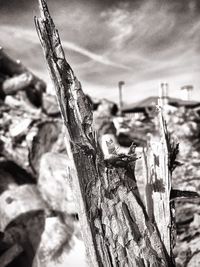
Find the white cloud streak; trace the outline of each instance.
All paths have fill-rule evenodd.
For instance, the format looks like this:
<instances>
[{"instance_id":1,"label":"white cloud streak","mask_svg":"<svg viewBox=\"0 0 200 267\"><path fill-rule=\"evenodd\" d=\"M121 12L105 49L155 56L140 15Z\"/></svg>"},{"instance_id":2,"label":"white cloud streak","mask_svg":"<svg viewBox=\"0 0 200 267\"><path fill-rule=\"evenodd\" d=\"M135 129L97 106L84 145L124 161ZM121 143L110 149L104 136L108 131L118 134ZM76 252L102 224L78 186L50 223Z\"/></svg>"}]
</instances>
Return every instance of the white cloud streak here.
<instances>
[{"instance_id":1,"label":"white cloud streak","mask_svg":"<svg viewBox=\"0 0 200 267\"><path fill-rule=\"evenodd\" d=\"M73 51L78 53L89 58L89 59L104 65L110 66L116 68L127 70L132 70L132 68L117 62L115 62L107 58L106 56L97 54L90 51L80 46L79 46L72 42L64 40L62 43L64 49ZM38 38L37 37L35 31L27 29L19 28L21 27L6 26L2 25L0 28L1 32L4 37L4 39L7 39L7 35L13 35L11 36L17 39L22 39L23 37L23 41L27 40L26 41L30 42L30 44L34 43L35 44L39 44Z\"/></svg>"},{"instance_id":2,"label":"white cloud streak","mask_svg":"<svg viewBox=\"0 0 200 267\"><path fill-rule=\"evenodd\" d=\"M53 9L56 24L59 28L62 42L67 54L67 57L77 73L80 79L86 86L92 94L96 95L109 96L114 99L117 98L116 91L116 87L119 80L125 80L127 90L124 96L126 101L135 101L143 97L157 93L157 88L160 81L164 80L170 82L173 86L174 92L185 83L194 81L194 86L200 86L200 80L199 76L200 68L200 18L196 8L195 0L186 0L162 1L158 0L138 1L139 5L134 5L134 1L130 0L118 1L122 4L118 4L114 0L112 7L105 6L102 12L89 4L86 7L81 0L76 1L76 8L72 6L70 10L67 3L60 0L60 5L55 2L55 7L58 6L58 10ZM22 28L18 24L10 26L1 24L0 28L1 32L0 39L4 39L3 43L11 49L22 49L26 51L31 50L35 52L39 50L41 52L37 35L33 28L29 29ZM29 60L35 61L35 70L37 67L37 58L33 58ZM200 96L200 92L196 91L196 96ZM182 7L184 11L179 12Z\"/></svg>"}]
</instances>

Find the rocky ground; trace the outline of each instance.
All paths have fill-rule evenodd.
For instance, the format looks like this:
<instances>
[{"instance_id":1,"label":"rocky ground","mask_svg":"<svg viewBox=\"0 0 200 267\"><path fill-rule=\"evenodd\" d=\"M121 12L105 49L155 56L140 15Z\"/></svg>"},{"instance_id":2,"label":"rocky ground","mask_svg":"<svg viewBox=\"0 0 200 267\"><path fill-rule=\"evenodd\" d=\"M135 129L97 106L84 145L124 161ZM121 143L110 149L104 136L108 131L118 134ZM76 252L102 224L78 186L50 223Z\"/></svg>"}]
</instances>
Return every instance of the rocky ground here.
<instances>
[{"instance_id":1,"label":"rocky ground","mask_svg":"<svg viewBox=\"0 0 200 267\"><path fill-rule=\"evenodd\" d=\"M0 213L1 217L0 226L0 266L31 266L35 267L56 266L60 267L65 266L87 266L83 242L81 237L75 203L71 189L68 170L66 164L70 165L64 143L64 134L62 128L62 123L57 106L55 97L45 94L43 96L43 104L40 108L32 107L24 95L15 97L8 97L0 107L0 150ZM199 123L197 118L190 115L183 119L183 114L177 111L168 122L169 130L175 132L180 144L179 160L184 164L173 172L173 187L177 189L195 191L200 193L199 172L200 160L199 141ZM176 213L177 241L174 250L177 266L187 266L194 267L199 266L200 252L199 248L200 242L200 200L196 198L184 198L176 201ZM118 138L120 130L116 126L116 106L111 102L104 100L93 103L95 128L99 133L100 141L103 134L114 137L119 150L125 152L126 148L121 145L124 139ZM142 146L145 142L146 134L155 132L155 127L153 121L137 121L130 124L122 118L121 122L126 124L127 129L123 133L129 132L129 142L135 139L138 144L137 152L138 156L142 155ZM140 158L136 164L136 175L141 192L143 191L144 165Z\"/></svg>"},{"instance_id":2,"label":"rocky ground","mask_svg":"<svg viewBox=\"0 0 200 267\"><path fill-rule=\"evenodd\" d=\"M169 116L168 123L168 128L174 137L178 139L179 145L179 153L177 158L182 164L182 166L177 167L173 173L172 181L174 189L186 190L196 192L200 195L200 152L199 148L200 132L200 115L193 110L188 110L181 108L176 111L173 116ZM176 210L177 239L174 253L176 257L176 262L178 267L185 266L195 267L200 265L200 252L199 248L200 242L200 198L183 198L175 201Z\"/></svg>"}]
</instances>

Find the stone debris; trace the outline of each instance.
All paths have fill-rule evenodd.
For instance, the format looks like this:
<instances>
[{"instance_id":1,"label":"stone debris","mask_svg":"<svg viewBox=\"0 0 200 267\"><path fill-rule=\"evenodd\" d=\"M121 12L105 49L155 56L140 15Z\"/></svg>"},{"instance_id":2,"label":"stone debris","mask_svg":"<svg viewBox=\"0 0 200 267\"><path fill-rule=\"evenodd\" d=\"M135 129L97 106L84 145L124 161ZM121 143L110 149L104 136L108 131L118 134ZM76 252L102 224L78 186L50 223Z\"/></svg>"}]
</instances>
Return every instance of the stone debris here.
<instances>
[{"instance_id":1,"label":"stone debris","mask_svg":"<svg viewBox=\"0 0 200 267\"><path fill-rule=\"evenodd\" d=\"M0 218L0 266L19 266L23 267L68 266L78 266L76 253L81 257L82 267L86 261L85 251L79 228L77 211L70 184L69 173L70 163L67 156L64 141L64 135L61 118L55 96L50 95L44 92L46 87L45 83L28 70L20 63L13 60L0 49L0 72L1 76L0 95Z\"/></svg>"},{"instance_id":2,"label":"stone debris","mask_svg":"<svg viewBox=\"0 0 200 267\"><path fill-rule=\"evenodd\" d=\"M0 70L3 90L0 94L0 229L0 266L5 266L13 261L13 266L30 267L38 267L87 266L84 245L81 238L76 205L73 195L70 180L73 175L73 168L66 153L64 141L64 133L61 119L55 96L45 93L46 84L20 64L11 59L1 50L0 55ZM194 191L200 193L200 184L199 180L200 172L200 148L199 144L200 124L200 118L197 111L177 108L168 117L168 129L180 142L179 160L184 164L176 168L173 174L173 188L177 189ZM117 105L110 101L104 100L92 100L88 97L94 112L94 127L97 132L97 137L104 143L112 139L115 148L124 151L134 142L138 145L136 152L140 150L138 154L142 155L142 148L146 142L148 133L156 134L156 125L152 116L148 119L143 116L137 116L137 119L117 116ZM188 266L193 267L200 266L199 258L200 230L200 199L183 199L176 201L177 242L174 251L177 266ZM143 164L141 158L136 163L136 174L140 190L143 191Z\"/></svg>"}]
</instances>

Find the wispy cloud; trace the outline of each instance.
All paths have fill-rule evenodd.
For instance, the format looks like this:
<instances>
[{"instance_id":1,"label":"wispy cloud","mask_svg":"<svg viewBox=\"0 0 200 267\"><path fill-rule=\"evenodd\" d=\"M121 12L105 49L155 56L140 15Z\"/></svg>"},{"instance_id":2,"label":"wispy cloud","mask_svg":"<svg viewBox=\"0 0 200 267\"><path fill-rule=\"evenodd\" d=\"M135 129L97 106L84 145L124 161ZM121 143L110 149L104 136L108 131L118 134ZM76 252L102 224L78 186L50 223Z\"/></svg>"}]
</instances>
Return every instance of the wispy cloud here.
<instances>
[{"instance_id":1,"label":"wispy cloud","mask_svg":"<svg viewBox=\"0 0 200 267\"><path fill-rule=\"evenodd\" d=\"M108 27L112 29L113 34L111 38L112 47L113 51L118 51L119 54L123 55L123 63L135 66L133 76L126 79L134 86L139 83L144 84L152 80L153 84L155 80L177 78L187 73L187 76L193 76L193 73L200 69L200 34L200 16L195 15L196 9L196 1L188 1L184 3L184 7L185 13L180 12L180 3L168 1L163 2L156 0L151 1L143 1L140 5L136 7L128 3L116 6L104 11L101 15L106 21Z\"/></svg>"},{"instance_id":2,"label":"wispy cloud","mask_svg":"<svg viewBox=\"0 0 200 267\"><path fill-rule=\"evenodd\" d=\"M127 66L120 63L118 63L108 59L107 57L103 55L99 55L89 51L73 43L67 41L63 41L62 43L64 48L70 50L74 51L88 57L88 58L93 60L99 63L110 66L117 68L123 69L126 70L133 70L133 69Z\"/></svg>"},{"instance_id":3,"label":"wispy cloud","mask_svg":"<svg viewBox=\"0 0 200 267\"><path fill-rule=\"evenodd\" d=\"M79 0L69 2L64 0L53 1L49 0L49 7L59 30L67 58L75 70L83 84L93 95L104 96L117 99L116 89L118 81L123 79L126 83L124 89L126 93L124 95L125 101L134 101L148 95L156 94L159 82L163 80L168 81L173 89L173 93L179 93L178 88L185 83L193 83L196 88L200 86L200 33L200 0L194 0L125 0L101 1L97 0L89 1ZM16 57L21 57L37 71L43 72L45 68L44 61L40 61L41 51L37 35L33 26L30 22L26 25L25 21L33 18L27 3L25 10L13 8L6 22L6 14L0 18L1 43L11 51L15 51ZM197 89L195 97L200 98L200 93ZM19 1L13 0L16 5ZM33 3L33 0L28 0Z\"/></svg>"},{"instance_id":4,"label":"wispy cloud","mask_svg":"<svg viewBox=\"0 0 200 267\"><path fill-rule=\"evenodd\" d=\"M132 70L132 68L117 62L115 62L107 58L106 56L97 54L90 51L72 42L64 40L62 43L64 49L73 51L78 53L92 60L102 64L116 68L127 70ZM26 39L26 41L30 42L30 44L34 43L35 44L39 44L39 42L35 31L31 31L30 29L26 29L18 27L8 26L2 25L4 26L0 26L0 29L6 40L7 35L12 35L12 37L16 38L21 40L23 37L23 43Z\"/></svg>"}]
</instances>

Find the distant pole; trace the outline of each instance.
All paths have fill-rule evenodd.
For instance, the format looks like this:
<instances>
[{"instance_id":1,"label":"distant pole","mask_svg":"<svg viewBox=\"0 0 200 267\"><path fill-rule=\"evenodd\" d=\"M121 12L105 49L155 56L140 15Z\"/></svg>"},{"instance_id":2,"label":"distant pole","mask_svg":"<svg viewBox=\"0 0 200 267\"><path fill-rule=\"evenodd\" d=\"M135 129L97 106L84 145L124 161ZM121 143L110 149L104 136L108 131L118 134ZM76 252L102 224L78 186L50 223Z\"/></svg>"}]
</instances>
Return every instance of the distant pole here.
<instances>
[{"instance_id":1,"label":"distant pole","mask_svg":"<svg viewBox=\"0 0 200 267\"><path fill-rule=\"evenodd\" d=\"M159 102L158 104L163 107L164 106L168 104L168 93L169 87L168 83L164 82L165 83L161 83L159 89Z\"/></svg>"},{"instance_id":2,"label":"distant pole","mask_svg":"<svg viewBox=\"0 0 200 267\"><path fill-rule=\"evenodd\" d=\"M122 115L123 102L122 97L122 86L126 83L124 81L120 81L118 82L119 94L119 114Z\"/></svg>"}]
</instances>

